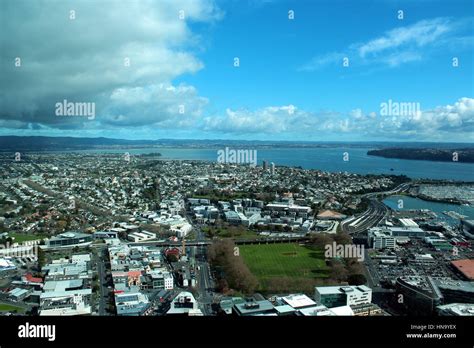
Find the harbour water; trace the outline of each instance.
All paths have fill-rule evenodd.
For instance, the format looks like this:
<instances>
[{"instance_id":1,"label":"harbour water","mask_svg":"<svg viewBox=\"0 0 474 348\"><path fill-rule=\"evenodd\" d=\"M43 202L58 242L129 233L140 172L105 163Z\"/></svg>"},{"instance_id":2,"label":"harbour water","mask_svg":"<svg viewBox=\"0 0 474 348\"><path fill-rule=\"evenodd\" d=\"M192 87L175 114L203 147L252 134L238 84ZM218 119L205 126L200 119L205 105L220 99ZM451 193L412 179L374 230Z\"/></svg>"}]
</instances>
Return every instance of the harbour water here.
<instances>
[{"instance_id":1,"label":"harbour water","mask_svg":"<svg viewBox=\"0 0 474 348\"><path fill-rule=\"evenodd\" d=\"M387 206L395 210L399 210L426 209L430 210L436 213L439 219L439 220L443 220L452 224L453 222L457 223L460 221L443 213L446 212L453 211L459 214L466 216L466 219L474 219L474 206L459 205L446 203L426 201L421 199L407 196L401 196L397 195L388 197L383 201ZM398 202L401 198L403 201L403 209L398 208Z\"/></svg>"},{"instance_id":2,"label":"harbour water","mask_svg":"<svg viewBox=\"0 0 474 348\"><path fill-rule=\"evenodd\" d=\"M305 169L315 169L332 172L345 172L363 174L384 174L405 175L411 178L445 179L459 181L474 181L474 163L444 162L392 159L367 155L368 148L341 147L319 148L257 148L257 160L260 165L264 159L277 165L301 167ZM165 147L161 148L145 148L110 150L86 150L74 152L95 153L123 153L128 152L132 154L161 153L163 159L197 160L203 160L216 162L218 148L176 148ZM344 161L345 152L348 160Z\"/></svg>"}]
</instances>

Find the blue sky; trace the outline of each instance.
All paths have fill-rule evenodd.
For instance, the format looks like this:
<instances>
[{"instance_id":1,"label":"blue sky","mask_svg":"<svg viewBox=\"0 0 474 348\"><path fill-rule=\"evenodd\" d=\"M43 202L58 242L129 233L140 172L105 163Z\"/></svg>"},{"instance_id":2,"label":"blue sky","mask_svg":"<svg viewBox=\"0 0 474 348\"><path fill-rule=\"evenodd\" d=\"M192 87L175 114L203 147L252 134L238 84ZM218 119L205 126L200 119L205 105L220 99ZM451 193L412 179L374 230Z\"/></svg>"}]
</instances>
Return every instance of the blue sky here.
<instances>
[{"instance_id":1,"label":"blue sky","mask_svg":"<svg viewBox=\"0 0 474 348\"><path fill-rule=\"evenodd\" d=\"M122 2L100 1L93 8L90 1L39 1L39 6L30 6L27 0L7 0L3 3L5 16L0 36L2 40L2 69L7 77L0 83L2 90L0 118L1 134L99 136L139 139L160 138L322 140L474 141L473 34L473 1L334 1L234 0L127 1ZM65 99L69 101L96 103L95 119L81 117L56 117L54 104ZM381 114L381 104L390 100L399 104L408 103L419 106L419 112ZM29 25L15 27L26 5ZM124 57L131 57L131 66L125 69L121 64ZM74 21L66 18L72 8L78 13ZM22 57L23 66L13 67L13 59ZM234 67L234 57L240 58L240 67ZM343 66L343 58L349 58L349 66ZM294 19L287 18L290 10L294 11ZM182 10L186 19L177 18ZM455 56L460 64L452 66ZM399 10L403 10L403 19L399 19Z\"/></svg>"},{"instance_id":2,"label":"blue sky","mask_svg":"<svg viewBox=\"0 0 474 348\"><path fill-rule=\"evenodd\" d=\"M354 65L343 69L342 64L329 66L314 72L299 71L298 69L316 56L347 49L352 44L371 40L394 28L413 25L421 20L448 17L466 19L468 2L438 2L426 7L426 1L361 1L271 1L261 6L244 6L245 1L221 1L226 12L225 18L209 30L210 46L201 58L207 67L193 76L186 76L178 80L198 86L201 94L210 97L219 108L246 106L250 108L259 108L269 105L294 104L306 109L331 109L350 110L357 107L366 108L377 108L382 99L418 100L427 107L450 103L461 96L472 96L472 78L467 72L472 72L472 49L447 51L441 50L426 54L422 62L381 69L378 64L368 65ZM450 61L455 53L463 63L463 69L453 70ZM233 68L232 59L236 56L241 59L240 69ZM288 20L287 14L289 9L295 10L295 20ZM404 12L404 20L399 20L396 13L401 8ZM472 29L467 26L464 34L472 36ZM445 89L444 83L450 87Z\"/></svg>"}]
</instances>

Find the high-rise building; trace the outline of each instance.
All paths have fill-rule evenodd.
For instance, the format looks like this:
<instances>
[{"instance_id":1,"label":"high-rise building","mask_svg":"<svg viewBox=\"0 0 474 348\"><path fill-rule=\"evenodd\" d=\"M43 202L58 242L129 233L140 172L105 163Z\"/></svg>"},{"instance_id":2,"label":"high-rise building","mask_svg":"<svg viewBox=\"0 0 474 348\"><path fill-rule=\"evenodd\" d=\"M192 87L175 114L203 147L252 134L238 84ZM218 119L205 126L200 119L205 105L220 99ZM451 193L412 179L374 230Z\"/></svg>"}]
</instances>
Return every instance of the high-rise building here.
<instances>
[{"instance_id":1,"label":"high-rise building","mask_svg":"<svg viewBox=\"0 0 474 348\"><path fill-rule=\"evenodd\" d=\"M263 161L263 169L265 172L268 168L268 161L264 160Z\"/></svg>"},{"instance_id":2,"label":"high-rise building","mask_svg":"<svg viewBox=\"0 0 474 348\"><path fill-rule=\"evenodd\" d=\"M275 173L275 163L273 162L271 162L271 174L274 175Z\"/></svg>"}]
</instances>

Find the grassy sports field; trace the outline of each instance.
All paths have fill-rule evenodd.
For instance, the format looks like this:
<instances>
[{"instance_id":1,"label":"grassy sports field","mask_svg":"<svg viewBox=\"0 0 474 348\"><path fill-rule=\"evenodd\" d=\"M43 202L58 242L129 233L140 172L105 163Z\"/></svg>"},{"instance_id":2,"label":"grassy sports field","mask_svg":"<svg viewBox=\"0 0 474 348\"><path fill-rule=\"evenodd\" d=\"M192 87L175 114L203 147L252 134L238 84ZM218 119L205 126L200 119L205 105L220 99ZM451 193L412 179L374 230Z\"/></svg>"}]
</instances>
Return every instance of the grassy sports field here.
<instances>
[{"instance_id":1,"label":"grassy sports field","mask_svg":"<svg viewBox=\"0 0 474 348\"><path fill-rule=\"evenodd\" d=\"M270 291L279 289L271 289L275 284L271 280L280 279L290 279L296 283L302 280L310 281L328 277L328 268L325 263L324 252L321 250L316 250L306 246L292 243L244 245L239 247L240 254L251 271L258 279L261 285L261 290Z\"/></svg>"},{"instance_id":2,"label":"grassy sports field","mask_svg":"<svg viewBox=\"0 0 474 348\"><path fill-rule=\"evenodd\" d=\"M24 309L22 307L18 307L13 305L2 303L0 303L0 312L14 311L15 309L18 312L24 312Z\"/></svg>"}]
</instances>

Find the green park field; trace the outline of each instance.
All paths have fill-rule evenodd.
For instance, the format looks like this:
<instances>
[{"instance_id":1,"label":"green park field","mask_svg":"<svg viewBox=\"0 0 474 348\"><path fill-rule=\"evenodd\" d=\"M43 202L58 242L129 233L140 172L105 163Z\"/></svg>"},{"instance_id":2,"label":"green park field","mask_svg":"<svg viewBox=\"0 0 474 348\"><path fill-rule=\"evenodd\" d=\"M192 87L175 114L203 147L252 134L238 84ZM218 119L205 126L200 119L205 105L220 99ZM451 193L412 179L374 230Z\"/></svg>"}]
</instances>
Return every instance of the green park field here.
<instances>
[{"instance_id":1,"label":"green park field","mask_svg":"<svg viewBox=\"0 0 474 348\"><path fill-rule=\"evenodd\" d=\"M43 235L38 235L34 234L30 235L18 233L9 233L10 238L11 237L14 237L14 242L19 243L26 242L24 241L36 240L45 238L45 236Z\"/></svg>"},{"instance_id":2,"label":"green park field","mask_svg":"<svg viewBox=\"0 0 474 348\"><path fill-rule=\"evenodd\" d=\"M2 303L0 303L0 312L6 312L15 311L23 313L24 311L25 310L21 307L16 306L8 304Z\"/></svg>"},{"instance_id":3,"label":"green park field","mask_svg":"<svg viewBox=\"0 0 474 348\"><path fill-rule=\"evenodd\" d=\"M328 268L326 265L323 251L314 249L306 246L292 243L244 245L239 247L240 254L252 273L256 276L260 283L262 291L273 291L284 290L285 287L292 287L291 282L295 285L302 282L306 284L309 290L319 279L328 277Z\"/></svg>"}]
</instances>

